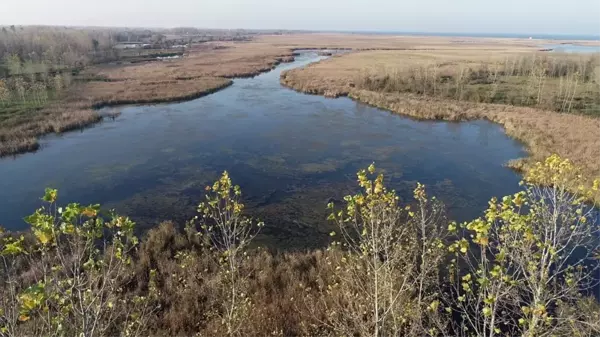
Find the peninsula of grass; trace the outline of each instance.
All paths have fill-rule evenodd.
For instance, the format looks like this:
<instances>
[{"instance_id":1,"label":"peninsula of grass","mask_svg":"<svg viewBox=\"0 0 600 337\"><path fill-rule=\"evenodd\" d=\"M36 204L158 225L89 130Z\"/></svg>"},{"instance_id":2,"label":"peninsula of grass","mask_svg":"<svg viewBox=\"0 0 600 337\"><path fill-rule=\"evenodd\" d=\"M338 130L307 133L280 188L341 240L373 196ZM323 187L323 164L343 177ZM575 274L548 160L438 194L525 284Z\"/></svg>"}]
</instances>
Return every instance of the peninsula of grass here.
<instances>
[{"instance_id":1,"label":"peninsula of grass","mask_svg":"<svg viewBox=\"0 0 600 337\"><path fill-rule=\"evenodd\" d=\"M227 87L233 83L233 80L216 77L204 77L193 80L172 80L153 82L127 81L117 82L120 85L114 85L114 82L90 82L86 84L83 93L88 92L95 93L89 99L92 103L93 108L97 108L130 104L144 104L161 103L182 101L194 99L213 93Z\"/></svg>"},{"instance_id":2,"label":"peninsula of grass","mask_svg":"<svg viewBox=\"0 0 600 337\"><path fill-rule=\"evenodd\" d=\"M332 97L345 96L370 105L415 118L457 121L485 119L502 125L508 135L524 143L530 156L512 161L507 165L519 170L525 170L534 162L555 153L572 161L582 168L582 173L590 181L600 174L600 114L597 109L600 105L599 68L597 56L556 55L557 59L547 59L551 56L512 51L492 52L468 50L405 51L364 51L331 58L305 67L284 72L281 77L281 84L302 92ZM505 67L507 63L509 68L515 60L522 63L514 66L514 75L509 75ZM457 80L461 73L465 78Z\"/></svg>"}]
</instances>

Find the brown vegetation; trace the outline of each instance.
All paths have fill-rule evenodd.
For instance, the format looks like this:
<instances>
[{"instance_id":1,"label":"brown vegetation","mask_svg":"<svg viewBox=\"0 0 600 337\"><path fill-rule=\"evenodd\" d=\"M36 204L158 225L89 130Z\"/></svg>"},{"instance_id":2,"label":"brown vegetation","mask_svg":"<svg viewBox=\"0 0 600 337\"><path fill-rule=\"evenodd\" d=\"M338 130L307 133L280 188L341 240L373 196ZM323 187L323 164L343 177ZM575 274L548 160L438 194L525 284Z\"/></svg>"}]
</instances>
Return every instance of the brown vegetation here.
<instances>
[{"instance_id":1,"label":"brown vegetation","mask_svg":"<svg viewBox=\"0 0 600 337\"><path fill-rule=\"evenodd\" d=\"M600 115L600 55L587 55L549 54L528 54L520 56L506 56L505 61L486 62L482 60L478 62L437 60L408 68L396 69L387 69L385 73L379 71L367 72L356 79L356 87L370 91L394 93L413 93L421 95L482 103L495 103L519 106L528 106L560 112L571 112L592 115Z\"/></svg>"},{"instance_id":2,"label":"brown vegetation","mask_svg":"<svg viewBox=\"0 0 600 337\"><path fill-rule=\"evenodd\" d=\"M455 121L477 119L486 119L503 125L508 135L524 142L530 154L530 158L510 163L513 167L521 169L528 167L530 163L555 153L570 159L582 167L584 175L590 179L600 174L600 126L600 119L584 116L552 112L547 110L496 104L480 103L420 94L413 89L408 92L399 89L401 85L381 86L365 83L365 78L382 78L388 75L436 64L460 69L460 65L479 66L485 63L503 62L524 55L510 50L494 53L477 50L447 50L443 51L374 51L355 53L335 57L301 69L293 69L282 74L281 80L282 84L303 92L336 97L344 95L368 104L416 118L429 119L441 119Z\"/></svg>"},{"instance_id":3,"label":"brown vegetation","mask_svg":"<svg viewBox=\"0 0 600 337\"><path fill-rule=\"evenodd\" d=\"M111 80L120 80L133 79L142 81L159 79L164 80L191 79L206 77L228 77L226 78L252 76L271 69L283 60L290 61L291 51L284 49L277 48L265 44L249 43L221 43L217 44L204 44L193 48L185 58L168 62L158 62L120 67L102 67L92 68L88 71Z\"/></svg>"},{"instance_id":4,"label":"brown vegetation","mask_svg":"<svg viewBox=\"0 0 600 337\"><path fill-rule=\"evenodd\" d=\"M232 80L216 77L203 77L195 80L171 80L151 82L147 82L132 80L128 80L116 82L89 82L83 85L81 89L81 95L95 107L110 106L128 104L157 103L193 99L206 95L219 90L232 84Z\"/></svg>"},{"instance_id":5,"label":"brown vegetation","mask_svg":"<svg viewBox=\"0 0 600 337\"><path fill-rule=\"evenodd\" d=\"M15 115L0 124L0 156L12 155L28 151L34 151L39 148L39 144L37 140L38 136L50 133L59 133L81 128L101 120L101 116L86 106L86 108L79 108L75 103L72 107L56 104L44 109Z\"/></svg>"},{"instance_id":6,"label":"brown vegetation","mask_svg":"<svg viewBox=\"0 0 600 337\"><path fill-rule=\"evenodd\" d=\"M460 49L504 51L508 49L520 51L530 51L537 50L540 44L560 43L560 41L549 41L539 40L533 41L522 39L498 38L447 37L427 36L412 36L365 34L321 33L314 33L310 34L272 35L256 36L254 43L266 44L283 48L304 49L341 49L364 50L453 50ZM570 41L576 43L581 43L577 41Z\"/></svg>"}]
</instances>

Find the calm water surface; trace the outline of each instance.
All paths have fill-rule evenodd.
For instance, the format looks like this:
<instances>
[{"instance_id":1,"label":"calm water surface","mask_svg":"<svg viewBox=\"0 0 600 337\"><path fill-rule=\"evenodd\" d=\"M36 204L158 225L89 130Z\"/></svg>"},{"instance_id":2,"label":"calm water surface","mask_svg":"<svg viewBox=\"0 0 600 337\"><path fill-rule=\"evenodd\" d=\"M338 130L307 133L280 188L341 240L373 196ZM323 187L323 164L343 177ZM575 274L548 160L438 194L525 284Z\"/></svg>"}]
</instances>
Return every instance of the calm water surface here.
<instances>
[{"instance_id":1,"label":"calm water surface","mask_svg":"<svg viewBox=\"0 0 600 337\"><path fill-rule=\"evenodd\" d=\"M551 45L543 45L544 48L552 49L553 52L568 53L581 53L585 54L592 53L600 53L600 46L583 45L567 44L553 44Z\"/></svg>"},{"instance_id":2,"label":"calm water surface","mask_svg":"<svg viewBox=\"0 0 600 337\"><path fill-rule=\"evenodd\" d=\"M386 180L407 201L417 180L426 184L429 192L446 202L453 219L464 220L479 216L490 198L516 192L520 177L502 165L508 161L525 155L520 144L508 138L499 126L483 121L460 123L415 121L355 102L346 98L332 99L296 93L279 85L279 77L282 70L305 65L320 58L309 52L298 57L296 61L254 78L236 80L233 86L206 97L183 103L122 108L122 115L115 120L109 120L83 131L44 138L42 151L0 160L0 224L10 229L25 228L22 218L39 206L44 187L58 188L61 202L98 203L133 217L144 230L167 218L182 223L194 215L195 207L205 194L203 188L227 169L236 183L241 185L249 212L267 223L262 240L281 247L317 246L325 243L331 227L325 220L327 214L325 207L330 198L337 200L356 190L355 172L373 162L387 173Z\"/></svg>"}]
</instances>

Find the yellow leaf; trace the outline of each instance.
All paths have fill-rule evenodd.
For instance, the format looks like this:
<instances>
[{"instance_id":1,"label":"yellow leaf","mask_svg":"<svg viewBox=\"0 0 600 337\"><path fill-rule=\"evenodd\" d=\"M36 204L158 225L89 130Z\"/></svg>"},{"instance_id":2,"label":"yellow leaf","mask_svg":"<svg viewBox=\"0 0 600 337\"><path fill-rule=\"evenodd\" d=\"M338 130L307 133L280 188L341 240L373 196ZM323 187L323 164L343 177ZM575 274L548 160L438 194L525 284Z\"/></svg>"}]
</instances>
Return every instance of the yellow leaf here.
<instances>
[{"instance_id":1,"label":"yellow leaf","mask_svg":"<svg viewBox=\"0 0 600 337\"><path fill-rule=\"evenodd\" d=\"M86 208L82 211L82 215L89 217L93 217L97 215L97 211L91 208Z\"/></svg>"},{"instance_id":2,"label":"yellow leaf","mask_svg":"<svg viewBox=\"0 0 600 337\"><path fill-rule=\"evenodd\" d=\"M47 232L43 231L35 231L34 234L39 241L41 243L45 245L46 244L51 241L51 234Z\"/></svg>"}]
</instances>

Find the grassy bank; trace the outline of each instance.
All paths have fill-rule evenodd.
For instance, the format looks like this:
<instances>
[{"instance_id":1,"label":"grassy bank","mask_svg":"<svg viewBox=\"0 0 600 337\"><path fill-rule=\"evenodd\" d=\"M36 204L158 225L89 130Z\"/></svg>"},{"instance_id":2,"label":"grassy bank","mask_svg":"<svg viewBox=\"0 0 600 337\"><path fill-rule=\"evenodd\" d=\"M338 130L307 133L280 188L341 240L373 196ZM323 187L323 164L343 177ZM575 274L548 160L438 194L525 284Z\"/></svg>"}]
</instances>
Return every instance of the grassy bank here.
<instances>
[{"instance_id":1,"label":"grassy bank","mask_svg":"<svg viewBox=\"0 0 600 337\"><path fill-rule=\"evenodd\" d=\"M502 125L508 135L523 142L531 156L508 164L519 169L526 169L533 161L537 161L551 154L556 153L578 164L589 181L594 177L600 175L600 163L597 159L600 155L600 119L571 113L560 113L544 109L503 104L484 103L416 92L425 81L410 83L401 80L396 84L385 85L364 79L395 77L389 73L391 68L397 70L391 74L401 74L410 73L410 69L422 69L432 64L444 63L454 71L467 63L472 67L479 67L483 64L519 57L529 57L525 54L509 51L493 53L469 50L465 51L455 50L451 51L385 51L363 52L335 57L301 69L293 69L282 74L281 83L302 92L334 97L347 95L356 100L400 114L422 119L437 119L453 121L480 119L486 119ZM514 91L525 91L527 87L518 85L510 88ZM596 74L590 73L590 78Z\"/></svg>"},{"instance_id":2,"label":"grassy bank","mask_svg":"<svg viewBox=\"0 0 600 337\"><path fill-rule=\"evenodd\" d=\"M0 157L31 151L35 151L39 148L38 137L50 133L59 133L81 128L100 121L102 117L86 105L79 107L76 103L70 106L56 103L52 105L39 110L29 111L22 111L21 113L14 115L0 123Z\"/></svg>"},{"instance_id":3,"label":"grassy bank","mask_svg":"<svg viewBox=\"0 0 600 337\"><path fill-rule=\"evenodd\" d=\"M107 66L91 68L87 71L111 80L135 80L144 81L190 79L206 77L240 77L256 75L269 70L284 60L291 61L292 52L284 48L279 48L265 44L247 43L226 43L212 44L208 43L193 47L184 58L167 62L156 62L123 66Z\"/></svg>"},{"instance_id":4,"label":"grassy bank","mask_svg":"<svg viewBox=\"0 0 600 337\"><path fill-rule=\"evenodd\" d=\"M394 68L390 67L384 70L372 70L358 76L355 82L356 87L371 91L391 93L413 93L419 95L480 103L493 103L532 107L559 112L585 114L600 117L600 54L594 55L534 53L534 54L507 56L504 61L487 61L483 58L479 61L452 61L440 59L411 67Z\"/></svg>"},{"instance_id":5,"label":"grassy bank","mask_svg":"<svg viewBox=\"0 0 600 337\"><path fill-rule=\"evenodd\" d=\"M99 108L107 106L114 106L128 104L142 104L172 102L194 99L210 94L227 87L233 83L230 79L214 77L204 77L194 80L174 80L151 82L129 81L123 81L117 85L112 82L88 82L81 90L80 94L84 96L84 99L91 101L94 108ZM86 93L93 93L93 96L85 97Z\"/></svg>"}]
</instances>

